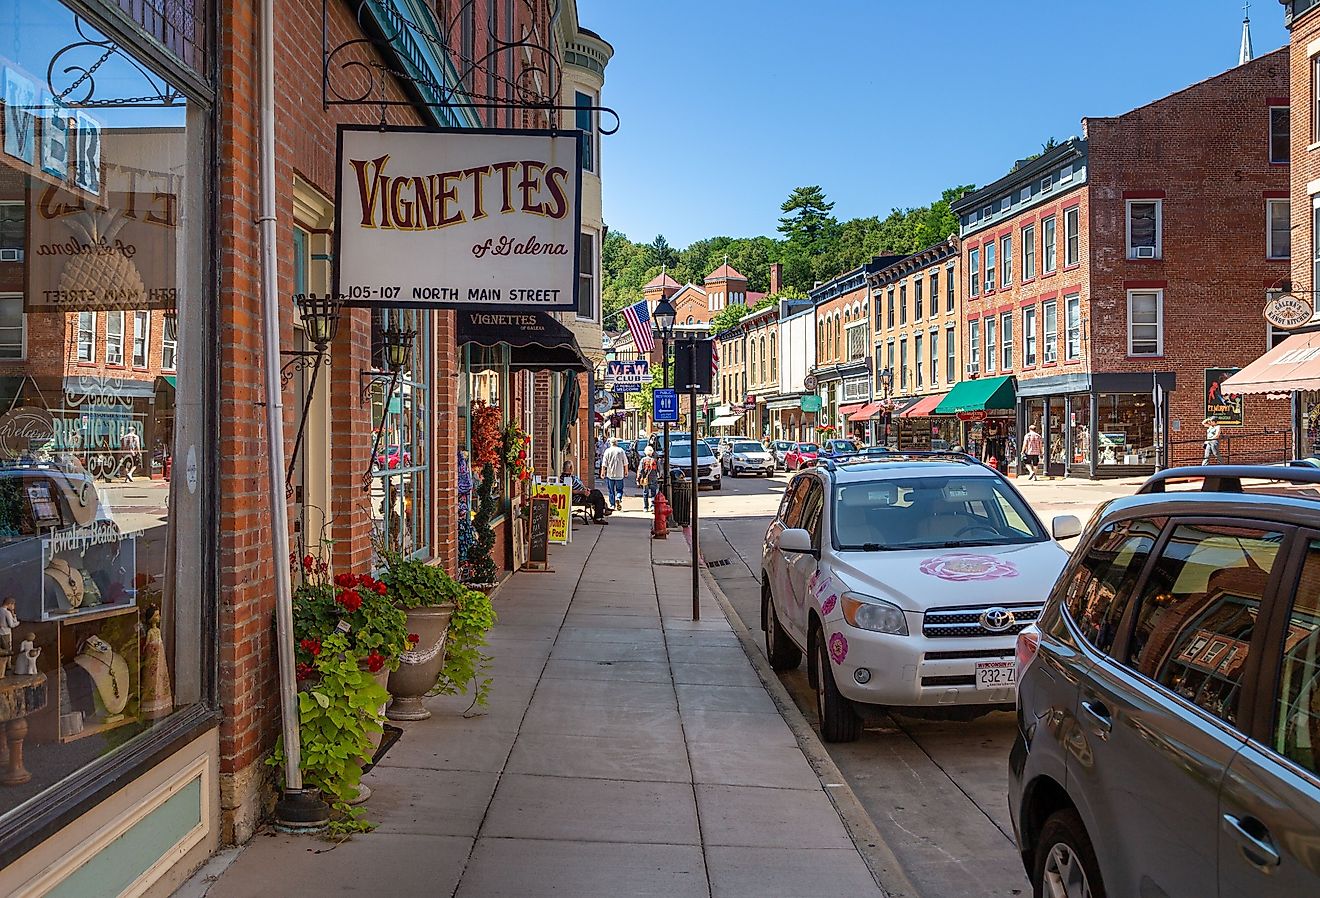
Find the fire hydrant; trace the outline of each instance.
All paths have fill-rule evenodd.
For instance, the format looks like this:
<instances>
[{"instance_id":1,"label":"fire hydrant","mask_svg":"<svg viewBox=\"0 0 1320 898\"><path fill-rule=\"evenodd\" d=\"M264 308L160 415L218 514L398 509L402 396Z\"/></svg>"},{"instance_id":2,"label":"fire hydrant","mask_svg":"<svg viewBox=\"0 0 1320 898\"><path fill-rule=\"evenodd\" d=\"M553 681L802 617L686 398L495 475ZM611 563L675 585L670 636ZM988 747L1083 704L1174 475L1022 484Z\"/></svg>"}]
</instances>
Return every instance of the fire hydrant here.
<instances>
[{"instance_id":1,"label":"fire hydrant","mask_svg":"<svg viewBox=\"0 0 1320 898\"><path fill-rule=\"evenodd\" d=\"M652 539L665 539L668 535L668 523L671 518L671 507L663 492L657 492L654 501L654 519L652 534Z\"/></svg>"}]
</instances>

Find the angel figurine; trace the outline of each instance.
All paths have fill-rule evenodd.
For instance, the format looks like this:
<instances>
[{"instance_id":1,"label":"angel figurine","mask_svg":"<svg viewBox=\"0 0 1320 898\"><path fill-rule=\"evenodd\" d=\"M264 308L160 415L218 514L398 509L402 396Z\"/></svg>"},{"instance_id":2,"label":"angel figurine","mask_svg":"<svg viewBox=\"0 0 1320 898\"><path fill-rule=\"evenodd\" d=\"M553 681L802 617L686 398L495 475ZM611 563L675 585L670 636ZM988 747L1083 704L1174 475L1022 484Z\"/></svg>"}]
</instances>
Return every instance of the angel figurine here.
<instances>
[{"instance_id":1,"label":"angel figurine","mask_svg":"<svg viewBox=\"0 0 1320 898\"><path fill-rule=\"evenodd\" d=\"M16 614L16 600L11 596L6 598L0 606L0 679L6 675L8 666L13 653L13 629L19 626L20 622Z\"/></svg>"},{"instance_id":2,"label":"angel figurine","mask_svg":"<svg viewBox=\"0 0 1320 898\"><path fill-rule=\"evenodd\" d=\"M20 646L15 662L15 675L20 676L34 676L37 672L37 659L41 653L41 649L35 646L35 633L28 632Z\"/></svg>"}]
</instances>

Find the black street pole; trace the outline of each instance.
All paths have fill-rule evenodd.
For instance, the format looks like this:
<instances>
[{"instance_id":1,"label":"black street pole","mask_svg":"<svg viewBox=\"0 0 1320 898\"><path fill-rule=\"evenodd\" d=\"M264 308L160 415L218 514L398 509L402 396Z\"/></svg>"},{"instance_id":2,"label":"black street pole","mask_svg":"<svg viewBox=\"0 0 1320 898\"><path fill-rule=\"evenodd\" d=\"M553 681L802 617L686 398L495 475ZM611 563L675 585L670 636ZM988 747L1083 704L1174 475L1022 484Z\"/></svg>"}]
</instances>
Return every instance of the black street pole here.
<instances>
[{"instance_id":1,"label":"black street pole","mask_svg":"<svg viewBox=\"0 0 1320 898\"><path fill-rule=\"evenodd\" d=\"M689 348L688 392L690 412L692 416L693 429L690 436L691 490L691 546L692 586L692 621L700 621L699 599L700 572L699 567L699 534L698 497L700 486L695 418L697 387L696 373L697 367L696 341L694 339Z\"/></svg>"},{"instance_id":2,"label":"black street pole","mask_svg":"<svg viewBox=\"0 0 1320 898\"><path fill-rule=\"evenodd\" d=\"M672 493L670 486L669 440L670 430L670 422L666 420L663 425L664 442L662 448L663 456L662 489L668 501L672 501ZM662 335L662 363L664 387L667 391L670 387L669 360L669 340L667 335Z\"/></svg>"}]
</instances>

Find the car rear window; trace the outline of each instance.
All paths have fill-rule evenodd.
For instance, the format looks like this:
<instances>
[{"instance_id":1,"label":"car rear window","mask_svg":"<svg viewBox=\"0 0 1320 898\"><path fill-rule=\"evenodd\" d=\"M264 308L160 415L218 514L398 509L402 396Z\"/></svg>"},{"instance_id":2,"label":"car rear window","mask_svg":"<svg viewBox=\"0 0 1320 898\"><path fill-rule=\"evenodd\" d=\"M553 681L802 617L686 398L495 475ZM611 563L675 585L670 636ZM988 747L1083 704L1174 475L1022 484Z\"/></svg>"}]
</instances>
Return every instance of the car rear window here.
<instances>
[{"instance_id":1,"label":"car rear window","mask_svg":"<svg viewBox=\"0 0 1320 898\"><path fill-rule=\"evenodd\" d=\"M835 545L842 550L889 550L1006 545L1043 541L1048 538L1035 517L1018 495L993 476L913 476L904 478L836 484L833 508Z\"/></svg>"}]
</instances>

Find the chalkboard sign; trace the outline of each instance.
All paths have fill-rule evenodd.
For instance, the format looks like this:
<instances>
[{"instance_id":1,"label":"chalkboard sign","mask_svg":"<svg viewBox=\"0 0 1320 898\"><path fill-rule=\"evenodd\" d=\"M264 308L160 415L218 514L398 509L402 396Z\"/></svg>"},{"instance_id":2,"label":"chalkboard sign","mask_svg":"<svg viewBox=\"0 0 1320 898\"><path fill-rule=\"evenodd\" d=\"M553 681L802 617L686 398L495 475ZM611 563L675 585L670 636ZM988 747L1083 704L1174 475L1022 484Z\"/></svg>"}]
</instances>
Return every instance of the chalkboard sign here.
<instances>
[{"instance_id":1,"label":"chalkboard sign","mask_svg":"<svg viewBox=\"0 0 1320 898\"><path fill-rule=\"evenodd\" d=\"M548 552L550 513L550 501L548 497L532 497L530 508L529 551L529 565L544 569L548 563Z\"/></svg>"}]
</instances>

